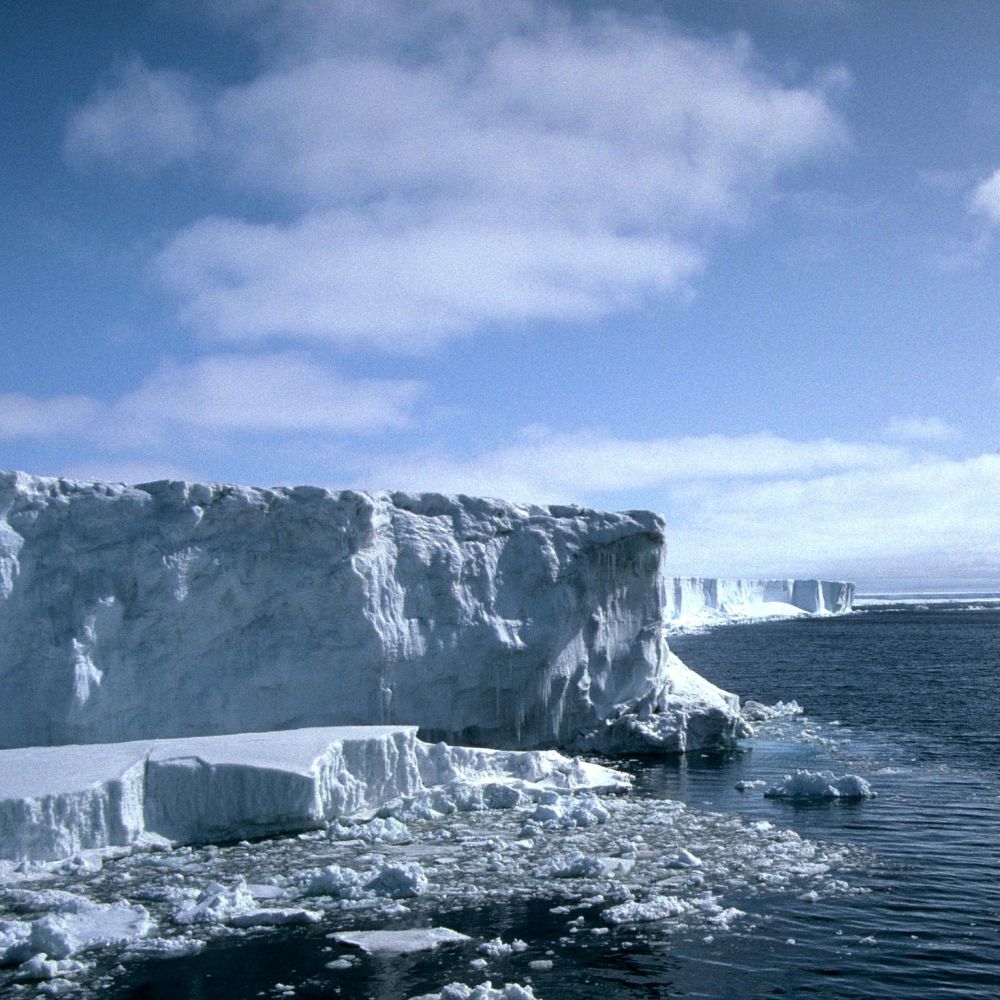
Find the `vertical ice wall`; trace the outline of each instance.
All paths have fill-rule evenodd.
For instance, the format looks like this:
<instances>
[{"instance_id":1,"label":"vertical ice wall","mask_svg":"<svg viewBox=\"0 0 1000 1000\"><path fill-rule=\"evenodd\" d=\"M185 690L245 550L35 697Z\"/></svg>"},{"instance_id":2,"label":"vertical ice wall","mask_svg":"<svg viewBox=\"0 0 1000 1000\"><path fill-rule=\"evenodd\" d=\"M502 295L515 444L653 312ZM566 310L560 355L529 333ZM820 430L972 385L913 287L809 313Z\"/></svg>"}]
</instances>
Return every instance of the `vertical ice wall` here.
<instances>
[{"instance_id":1,"label":"vertical ice wall","mask_svg":"<svg viewBox=\"0 0 1000 1000\"><path fill-rule=\"evenodd\" d=\"M87 484L8 473L0 477L0 746L113 741L338 725L411 723L434 737L497 746L568 744L630 713L676 715L674 728L658 726L670 748L732 739L738 726L734 701L684 668L668 651L663 633L669 602L661 566L664 522L652 512L604 513L573 507L528 507L469 497L328 491L309 487L268 490L164 481L136 486Z\"/></svg>"},{"instance_id":2,"label":"vertical ice wall","mask_svg":"<svg viewBox=\"0 0 1000 1000\"><path fill-rule=\"evenodd\" d=\"M667 588L670 619L692 618L704 611L726 612L766 604L782 604L813 614L835 614L850 611L854 596L854 583L811 579L734 579L687 577L675 577L668 581Z\"/></svg>"}]
</instances>

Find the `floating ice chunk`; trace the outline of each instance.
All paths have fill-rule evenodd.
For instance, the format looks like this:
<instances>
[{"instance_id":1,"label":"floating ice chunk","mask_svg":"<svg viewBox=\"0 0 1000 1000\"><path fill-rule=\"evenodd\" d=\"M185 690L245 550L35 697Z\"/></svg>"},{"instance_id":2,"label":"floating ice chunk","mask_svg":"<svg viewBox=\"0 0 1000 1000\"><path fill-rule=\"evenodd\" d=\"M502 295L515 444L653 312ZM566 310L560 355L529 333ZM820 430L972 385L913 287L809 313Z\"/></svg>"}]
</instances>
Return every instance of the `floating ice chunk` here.
<instances>
[{"instance_id":1,"label":"floating ice chunk","mask_svg":"<svg viewBox=\"0 0 1000 1000\"><path fill-rule=\"evenodd\" d=\"M33 952L43 952L51 958L63 959L89 948L124 945L150 934L156 926L143 906L128 903L101 904L82 901L87 904L72 911L51 913L36 920L31 925L30 945Z\"/></svg>"},{"instance_id":2,"label":"floating ice chunk","mask_svg":"<svg viewBox=\"0 0 1000 1000\"><path fill-rule=\"evenodd\" d=\"M693 868L702 866L702 860L684 847L680 847L669 863L671 867L686 868Z\"/></svg>"},{"instance_id":3,"label":"floating ice chunk","mask_svg":"<svg viewBox=\"0 0 1000 1000\"><path fill-rule=\"evenodd\" d=\"M317 923L321 915L315 911L299 908L260 908L245 881L241 879L229 887L216 883L211 883L193 900L181 906L174 915L175 922L182 924L226 924L237 927L272 926Z\"/></svg>"},{"instance_id":4,"label":"floating ice chunk","mask_svg":"<svg viewBox=\"0 0 1000 1000\"><path fill-rule=\"evenodd\" d=\"M252 927L298 925L316 924L321 918L321 914L316 911L295 907L267 908L254 910L250 912L234 915L228 921L230 926L245 928Z\"/></svg>"},{"instance_id":5,"label":"floating ice chunk","mask_svg":"<svg viewBox=\"0 0 1000 1000\"><path fill-rule=\"evenodd\" d=\"M751 722L767 721L778 718L792 718L803 714L803 708L794 700L787 703L780 701L770 706L753 700L749 700L743 704L741 711L744 719Z\"/></svg>"},{"instance_id":6,"label":"floating ice chunk","mask_svg":"<svg viewBox=\"0 0 1000 1000\"><path fill-rule=\"evenodd\" d=\"M793 774L784 776L782 781L768 788L764 793L765 797L804 801L835 799L862 799L876 796L870 785L864 778L851 774L837 776L831 771L812 772L807 770L798 770Z\"/></svg>"},{"instance_id":7,"label":"floating ice chunk","mask_svg":"<svg viewBox=\"0 0 1000 1000\"><path fill-rule=\"evenodd\" d=\"M15 974L16 979L22 981L30 981L51 980L59 974L59 962L53 959L48 959L44 952L34 955L19 966Z\"/></svg>"},{"instance_id":8,"label":"floating ice chunk","mask_svg":"<svg viewBox=\"0 0 1000 1000\"><path fill-rule=\"evenodd\" d=\"M610 857L590 856L577 851L566 854L558 855L541 865L537 871L538 876L544 878L604 878L614 875L628 873L634 865L634 859Z\"/></svg>"},{"instance_id":9,"label":"floating ice chunk","mask_svg":"<svg viewBox=\"0 0 1000 1000\"><path fill-rule=\"evenodd\" d=\"M425 892L429 883L422 867L416 862L390 862L381 866L373 877L363 885L365 889L378 895L395 899L415 897Z\"/></svg>"},{"instance_id":10,"label":"floating ice chunk","mask_svg":"<svg viewBox=\"0 0 1000 1000\"><path fill-rule=\"evenodd\" d=\"M364 894L363 884L366 880L365 874L335 864L331 864L320 870L308 874L304 889L305 894L311 896L326 895L342 898L357 898Z\"/></svg>"},{"instance_id":11,"label":"floating ice chunk","mask_svg":"<svg viewBox=\"0 0 1000 1000\"><path fill-rule=\"evenodd\" d=\"M257 909L257 904L245 881L241 879L229 887L217 883L210 883L195 899L182 906L174 915L175 922L182 924L204 924L227 923L234 917L250 913Z\"/></svg>"},{"instance_id":12,"label":"floating ice chunk","mask_svg":"<svg viewBox=\"0 0 1000 1000\"><path fill-rule=\"evenodd\" d=\"M759 788L763 788L767 787L767 782L763 780L751 780L741 779L735 783L735 790L742 792L752 791Z\"/></svg>"},{"instance_id":13,"label":"floating ice chunk","mask_svg":"<svg viewBox=\"0 0 1000 1000\"><path fill-rule=\"evenodd\" d=\"M491 959L499 959L508 957L512 954L526 951L528 946L524 941L516 938L509 943L504 942L499 936L481 944L477 947L477 951Z\"/></svg>"},{"instance_id":14,"label":"floating ice chunk","mask_svg":"<svg viewBox=\"0 0 1000 1000\"><path fill-rule=\"evenodd\" d=\"M333 939L342 944L357 947L369 954L406 954L434 950L444 944L469 941L469 936L444 927L432 927L407 930L376 930L341 932L333 935Z\"/></svg>"},{"instance_id":15,"label":"floating ice chunk","mask_svg":"<svg viewBox=\"0 0 1000 1000\"><path fill-rule=\"evenodd\" d=\"M609 811L594 796L568 797L549 793L544 795L529 819L533 822L548 828L561 828L566 829L590 827L606 823L610 816Z\"/></svg>"},{"instance_id":16,"label":"floating ice chunk","mask_svg":"<svg viewBox=\"0 0 1000 1000\"><path fill-rule=\"evenodd\" d=\"M438 993L426 994L411 998L411 1000L538 1000L530 987L517 984L507 984L499 988L493 988L491 981L487 981L473 988L461 983L454 982L444 987Z\"/></svg>"},{"instance_id":17,"label":"floating ice chunk","mask_svg":"<svg viewBox=\"0 0 1000 1000\"><path fill-rule=\"evenodd\" d=\"M386 818L378 817L367 822L348 825L336 823L330 827L329 834L330 838L336 840L350 840L357 839L369 843L403 844L412 841L412 835L408 827L397 819L390 816Z\"/></svg>"},{"instance_id":18,"label":"floating ice chunk","mask_svg":"<svg viewBox=\"0 0 1000 1000\"><path fill-rule=\"evenodd\" d=\"M659 690L634 703L621 706L598 727L577 739L575 745L578 750L612 754L646 754L679 753L699 749L718 749L733 745L738 739L752 734L752 728L741 716L737 696L719 689L694 672L672 653L666 653L668 679Z\"/></svg>"},{"instance_id":19,"label":"floating ice chunk","mask_svg":"<svg viewBox=\"0 0 1000 1000\"><path fill-rule=\"evenodd\" d=\"M608 923L619 924L657 921L681 915L692 910L692 904L675 896L665 896L657 895L643 902L630 901L613 906L603 911L602 916Z\"/></svg>"},{"instance_id":20,"label":"floating ice chunk","mask_svg":"<svg viewBox=\"0 0 1000 1000\"><path fill-rule=\"evenodd\" d=\"M174 958L199 954L206 948L206 942L197 938L181 937L150 937L130 943L125 950L125 956L144 958Z\"/></svg>"},{"instance_id":21,"label":"floating ice chunk","mask_svg":"<svg viewBox=\"0 0 1000 1000\"><path fill-rule=\"evenodd\" d=\"M25 961L31 954L30 944L31 928L30 922L19 920L2 920L0 924L0 966L19 963Z\"/></svg>"}]
</instances>

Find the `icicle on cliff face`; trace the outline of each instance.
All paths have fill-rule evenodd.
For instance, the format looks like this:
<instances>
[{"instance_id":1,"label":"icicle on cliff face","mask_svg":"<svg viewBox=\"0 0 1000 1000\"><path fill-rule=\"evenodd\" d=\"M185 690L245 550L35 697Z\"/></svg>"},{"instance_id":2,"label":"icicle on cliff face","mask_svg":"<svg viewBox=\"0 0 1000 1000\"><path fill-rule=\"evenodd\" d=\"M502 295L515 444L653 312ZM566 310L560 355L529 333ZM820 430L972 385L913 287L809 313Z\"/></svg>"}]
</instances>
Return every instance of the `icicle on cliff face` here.
<instances>
[{"instance_id":1,"label":"icicle on cliff face","mask_svg":"<svg viewBox=\"0 0 1000 1000\"><path fill-rule=\"evenodd\" d=\"M741 730L736 701L688 670L666 646L667 585L661 572L664 522L652 512L604 513L573 507L520 506L491 500L424 494L333 492L311 487L260 489L163 481L137 486L85 483L0 473L0 697L6 707L0 722L0 745L7 747L200 735L347 724L415 724L428 736L500 747L581 746L597 749L679 750L731 742Z\"/></svg>"}]
</instances>

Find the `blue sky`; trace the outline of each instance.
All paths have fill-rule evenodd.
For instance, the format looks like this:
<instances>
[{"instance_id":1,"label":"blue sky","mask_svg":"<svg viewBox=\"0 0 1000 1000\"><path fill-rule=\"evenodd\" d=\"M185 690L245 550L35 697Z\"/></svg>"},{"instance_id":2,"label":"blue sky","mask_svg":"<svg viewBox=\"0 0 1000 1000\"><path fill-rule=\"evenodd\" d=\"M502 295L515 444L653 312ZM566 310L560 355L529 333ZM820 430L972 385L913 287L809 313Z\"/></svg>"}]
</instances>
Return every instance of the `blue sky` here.
<instances>
[{"instance_id":1,"label":"blue sky","mask_svg":"<svg viewBox=\"0 0 1000 1000\"><path fill-rule=\"evenodd\" d=\"M4 151L0 197L3 364L0 374L0 465L47 474L132 481L168 477L494 494L516 500L659 509L669 519L671 568L687 574L847 574L868 581L919 579L966 586L1000 579L1000 351L997 281L1000 258L1000 8L991 0L676 2L287 1L50 3L5 5L2 12Z\"/></svg>"}]
</instances>

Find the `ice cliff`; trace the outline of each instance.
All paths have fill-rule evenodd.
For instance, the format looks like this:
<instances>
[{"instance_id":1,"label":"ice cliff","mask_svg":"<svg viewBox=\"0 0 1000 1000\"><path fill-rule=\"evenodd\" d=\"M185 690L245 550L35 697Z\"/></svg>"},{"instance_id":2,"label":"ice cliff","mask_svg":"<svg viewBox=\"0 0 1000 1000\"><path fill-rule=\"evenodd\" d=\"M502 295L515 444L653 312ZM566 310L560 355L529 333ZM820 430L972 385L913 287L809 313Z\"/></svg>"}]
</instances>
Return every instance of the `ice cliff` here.
<instances>
[{"instance_id":1,"label":"ice cliff","mask_svg":"<svg viewBox=\"0 0 1000 1000\"><path fill-rule=\"evenodd\" d=\"M0 485L0 747L107 742L339 725L414 724L431 737L498 747L580 746L595 749L685 749L729 743L742 731L736 701L693 673L670 653L664 638L675 595L662 571L664 523L652 512L603 513L574 507L520 506L492 500L426 494L334 492L308 487L261 489L164 481L136 486L82 483L3 472Z\"/></svg>"},{"instance_id":2,"label":"ice cliff","mask_svg":"<svg viewBox=\"0 0 1000 1000\"><path fill-rule=\"evenodd\" d=\"M790 616L805 614L815 615L838 614L851 610L854 597L854 583L811 579L733 579L690 577L675 577L668 581L667 591L668 616L674 622L710 621L728 618L750 618L785 615Z\"/></svg>"}]
</instances>

